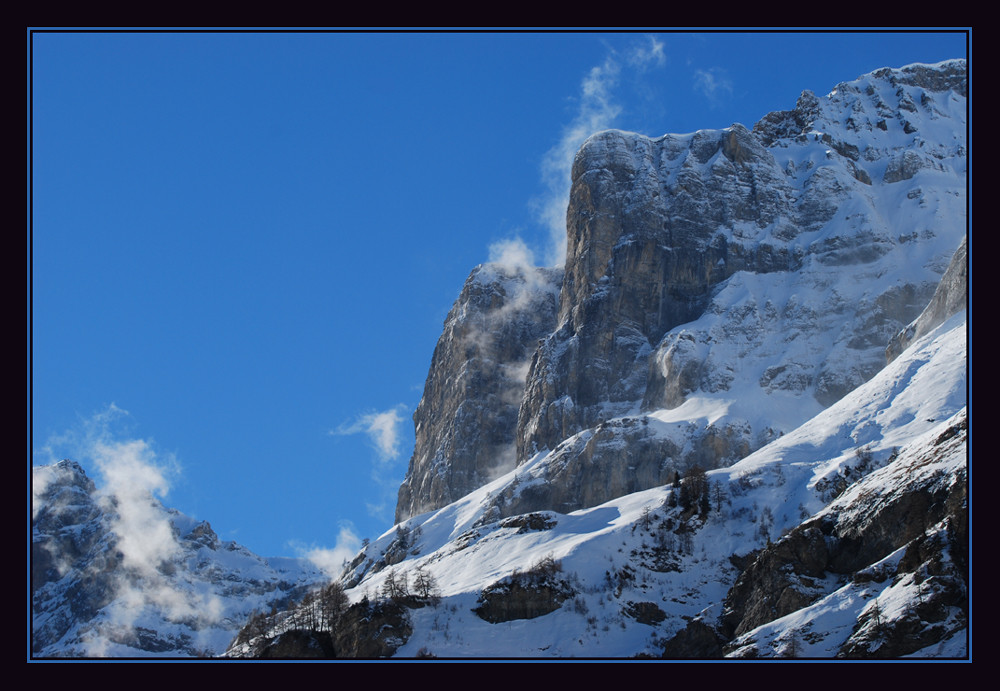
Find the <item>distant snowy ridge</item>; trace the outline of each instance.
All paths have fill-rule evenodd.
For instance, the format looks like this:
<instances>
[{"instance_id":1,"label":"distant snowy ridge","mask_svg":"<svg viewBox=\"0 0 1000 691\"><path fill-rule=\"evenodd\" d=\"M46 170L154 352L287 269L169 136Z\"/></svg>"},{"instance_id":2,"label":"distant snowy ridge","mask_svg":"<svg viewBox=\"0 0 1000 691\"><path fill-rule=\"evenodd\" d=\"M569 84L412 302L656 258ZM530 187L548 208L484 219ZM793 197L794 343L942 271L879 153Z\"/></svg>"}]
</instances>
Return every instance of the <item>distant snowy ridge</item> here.
<instances>
[{"instance_id":1,"label":"distant snowy ridge","mask_svg":"<svg viewBox=\"0 0 1000 691\"><path fill-rule=\"evenodd\" d=\"M253 611L283 606L325 577L318 569L304 560L287 558L263 559L233 541L220 541L207 522L199 522L163 506L153 497L124 497L100 493L78 464L67 460L54 465L33 467L32 576L31 654L36 657L79 657L214 656L222 653ZM123 511L140 516L129 524L122 520Z\"/></svg>"}]
</instances>

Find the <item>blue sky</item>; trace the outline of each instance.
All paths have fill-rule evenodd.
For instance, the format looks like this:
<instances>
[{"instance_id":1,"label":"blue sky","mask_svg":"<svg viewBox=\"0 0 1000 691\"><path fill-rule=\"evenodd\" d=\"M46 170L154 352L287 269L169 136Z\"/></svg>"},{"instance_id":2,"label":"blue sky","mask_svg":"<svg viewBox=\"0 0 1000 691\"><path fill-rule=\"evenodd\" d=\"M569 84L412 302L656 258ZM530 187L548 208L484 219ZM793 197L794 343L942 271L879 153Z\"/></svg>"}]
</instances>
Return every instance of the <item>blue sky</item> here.
<instances>
[{"instance_id":1,"label":"blue sky","mask_svg":"<svg viewBox=\"0 0 1000 691\"><path fill-rule=\"evenodd\" d=\"M556 261L571 153L591 130L616 127L654 135L754 123L769 111L792 108L803 88L824 95L837 84L878 68L966 56L965 33L627 33L587 34L105 33L31 34L31 305L30 456L36 465L72 456L101 482L101 453L131 440L144 440L142 461L165 472L170 486L163 503L210 522L223 539L234 539L267 556L304 554L312 549L353 548L360 537L375 537L391 526L396 491L413 448L412 420L442 323L470 270L502 245L519 239L541 265Z\"/></svg>"}]
</instances>

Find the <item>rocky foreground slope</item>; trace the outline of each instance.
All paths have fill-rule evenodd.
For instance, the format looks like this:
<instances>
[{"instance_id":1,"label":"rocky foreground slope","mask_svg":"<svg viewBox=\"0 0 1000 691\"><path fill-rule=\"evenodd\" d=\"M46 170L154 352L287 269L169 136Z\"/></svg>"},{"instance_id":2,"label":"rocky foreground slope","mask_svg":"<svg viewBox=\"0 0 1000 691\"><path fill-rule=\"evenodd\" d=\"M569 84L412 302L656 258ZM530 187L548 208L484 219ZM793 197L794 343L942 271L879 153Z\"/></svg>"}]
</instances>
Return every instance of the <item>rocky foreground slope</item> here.
<instances>
[{"instance_id":1,"label":"rocky foreground slope","mask_svg":"<svg viewBox=\"0 0 1000 691\"><path fill-rule=\"evenodd\" d=\"M510 472L447 506L411 519L369 544L352 562L342 582L346 596L322 625L316 625L316 599L244 629L227 654L238 657L634 657L700 658L797 657L826 658L964 657L968 651L968 438L965 310L917 341L873 379L803 425L730 467L687 475L676 483L633 493L574 512L543 511L499 519L489 511L495 498L523 486L532 464Z\"/></svg>"}]
</instances>

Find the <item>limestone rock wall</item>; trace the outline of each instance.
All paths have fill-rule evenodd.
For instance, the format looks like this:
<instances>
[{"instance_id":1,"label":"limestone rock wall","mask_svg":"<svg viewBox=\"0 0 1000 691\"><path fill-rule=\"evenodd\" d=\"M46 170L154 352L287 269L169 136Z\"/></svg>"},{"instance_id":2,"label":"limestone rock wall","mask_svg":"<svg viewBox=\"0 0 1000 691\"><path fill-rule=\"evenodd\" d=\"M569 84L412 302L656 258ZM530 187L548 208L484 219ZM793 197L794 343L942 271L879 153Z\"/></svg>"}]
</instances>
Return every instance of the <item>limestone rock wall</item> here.
<instances>
[{"instance_id":1,"label":"limestone rock wall","mask_svg":"<svg viewBox=\"0 0 1000 691\"><path fill-rule=\"evenodd\" d=\"M551 332L555 325L557 297L561 271L553 269L512 268L488 263L474 269L446 320L444 330L435 349L424 393L414 416L416 443L407 474L399 492L396 514L397 522L421 512L449 504L515 464L514 434L530 359L539 339Z\"/></svg>"}]
</instances>

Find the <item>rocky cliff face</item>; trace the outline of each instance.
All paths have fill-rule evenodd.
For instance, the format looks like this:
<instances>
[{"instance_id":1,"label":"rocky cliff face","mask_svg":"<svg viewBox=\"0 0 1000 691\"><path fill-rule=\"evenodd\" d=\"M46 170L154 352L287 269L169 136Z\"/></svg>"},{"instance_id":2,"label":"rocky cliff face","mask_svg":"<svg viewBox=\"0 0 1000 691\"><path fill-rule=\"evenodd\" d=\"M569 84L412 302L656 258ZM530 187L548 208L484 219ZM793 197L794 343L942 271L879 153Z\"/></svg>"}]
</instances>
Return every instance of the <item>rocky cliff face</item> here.
<instances>
[{"instance_id":1,"label":"rocky cliff face","mask_svg":"<svg viewBox=\"0 0 1000 691\"><path fill-rule=\"evenodd\" d=\"M574 164L572 193L567 217L568 251L560 304L560 329L549 337L534 361L519 425L519 448L522 457L539 448L553 448L571 434L633 409L646 394L652 351L672 327L694 321L706 308L711 288L738 271L787 271L799 267L801 258L784 246L763 242L731 247L725 232L735 225L749 225L788 238L797 232L786 212L793 197L787 181L767 150L744 127L737 125L725 132L705 131L684 137L667 136L657 140L615 131L595 135L581 149Z\"/></svg>"},{"instance_id":2,"label":"rocky cliff face","mask_svg":"<svg viewBox=\"0 0 1000 691\"><path fill-rule=\"evenodd\" d=\"M824 98L804 91L793 110L769 113L751 130L741 126L654 138L614 130L593 135L576 155L567 220L568 252L556 300L549 289L538 292L544 309L506 310L497 291L471 279L446 324L417 416L417 451L400 494L397 520L439 506L484 482L500 448L506 461L522 464L542 452L550 456L545 468L534 467L532 491L517 493L495 508L506 516L528 510L580 508L665 482L696 465L706 468L728 465L797 426L874 375L885 363L885 344L925 308L965 231L965 61L882 70L838 86ZM489 314L492 332L511 340L502 353L495 338L487 348L468 349L465 323ZM531 361L523 385L518 368Z\"/></svg>"},{"instance_id":3,"label":"rocky cliff face","mask_svg":"<svg viewBox=\"0 0 1000 691\"><path fill-rule=\"evenodd\" d=\"M551 332L555 324L560 271L488 264L474 268L448 317L434 353L423 396L414 416L416 444L407 475L400 489L396 513L397 522L415 514L450 503L515 465L515 430L530 359L539 339Z\"/></svg>"}]
</instances>

